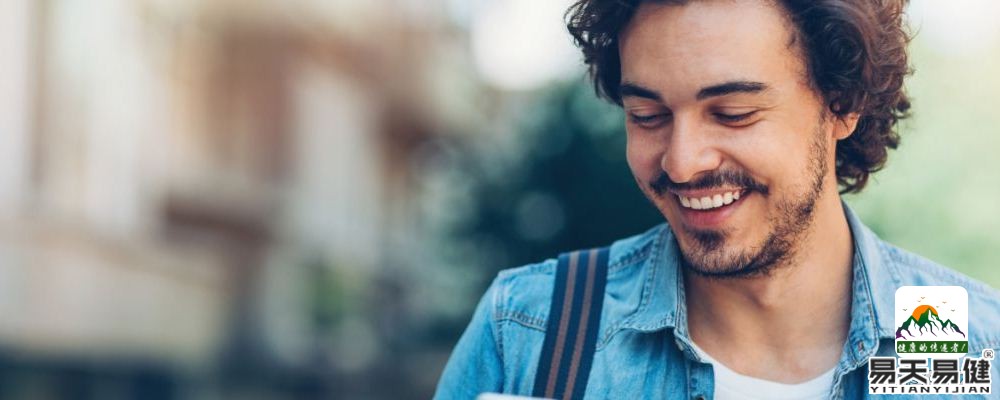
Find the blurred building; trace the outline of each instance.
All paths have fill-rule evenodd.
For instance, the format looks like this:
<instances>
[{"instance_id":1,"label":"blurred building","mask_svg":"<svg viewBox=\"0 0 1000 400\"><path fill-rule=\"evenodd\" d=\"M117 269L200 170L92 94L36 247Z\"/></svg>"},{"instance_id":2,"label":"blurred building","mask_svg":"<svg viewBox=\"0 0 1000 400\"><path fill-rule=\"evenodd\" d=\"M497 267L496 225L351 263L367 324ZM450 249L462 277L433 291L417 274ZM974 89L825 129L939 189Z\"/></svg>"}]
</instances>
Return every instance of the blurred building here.
<instances>
[{"instance_id":1,"label":"blurred building","mask_svg":"<svg viewBox=\"0 0 1000 400\"><path fill-rule=\"evenodd\" d=\"M0 183L0 398L198 398L253 394L278 397L326 395L342 389L352 375L384 364L378 337L387 326L373 316L399 306L391 276L419 251L412 169L428 139L472 124L470 105L451 96L474 97L478 91L465 60L463 44L439 2L397 1L395 8L363 1L154 1L4 0L0 20L0 47L5 53L0 88L0 155L5 161ZM366 298L375 304L347 308L343 303L362 290L355 286L385 288Z\"/></svg>"}]
</instances>

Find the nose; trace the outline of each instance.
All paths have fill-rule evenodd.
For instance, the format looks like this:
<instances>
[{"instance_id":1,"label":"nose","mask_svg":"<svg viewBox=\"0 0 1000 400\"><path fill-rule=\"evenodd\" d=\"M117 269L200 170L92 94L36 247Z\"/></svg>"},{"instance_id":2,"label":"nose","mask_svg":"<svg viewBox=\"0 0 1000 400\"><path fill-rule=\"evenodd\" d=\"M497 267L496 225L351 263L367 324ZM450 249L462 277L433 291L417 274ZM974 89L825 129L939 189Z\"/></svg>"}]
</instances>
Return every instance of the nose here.
<instances>
[{"instance_id":1,"label":"nose","mask_svg":"<svg viewBox=\"0 0 1000 400\"><path fill-rule=\"evenodd\" d=\"M667 135L666 147L660 161L661 167L674 183L683 183L691 181L701 174L716 170L722 165L722 156L712 135L705 129L701 125L697 118L690 116L675 115L672 126Z\"/></svg>"}]
</instances>

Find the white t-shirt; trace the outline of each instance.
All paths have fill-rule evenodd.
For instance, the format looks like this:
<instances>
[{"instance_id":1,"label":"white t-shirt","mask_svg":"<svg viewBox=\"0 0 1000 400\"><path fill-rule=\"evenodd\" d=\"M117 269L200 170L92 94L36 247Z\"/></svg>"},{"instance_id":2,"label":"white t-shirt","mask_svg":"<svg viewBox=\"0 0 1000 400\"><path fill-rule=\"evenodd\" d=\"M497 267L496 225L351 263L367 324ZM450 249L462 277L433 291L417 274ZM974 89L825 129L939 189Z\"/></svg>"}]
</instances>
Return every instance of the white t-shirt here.
<instances>
[{"instance_id":1,"label":"white t-shirt","mask_svg":"<svg viewBox=\"0 0 1000 400\"><path fill-rule=\"evenodd\" d=\"M714 400L817 400L827 399L831 388L836 367L808 381L796 384L787 384L760 379L740 374L730 369L710 356L692 342L693 349L703 358L713 365L714 377Z\"/></svg>"}]
</instances>

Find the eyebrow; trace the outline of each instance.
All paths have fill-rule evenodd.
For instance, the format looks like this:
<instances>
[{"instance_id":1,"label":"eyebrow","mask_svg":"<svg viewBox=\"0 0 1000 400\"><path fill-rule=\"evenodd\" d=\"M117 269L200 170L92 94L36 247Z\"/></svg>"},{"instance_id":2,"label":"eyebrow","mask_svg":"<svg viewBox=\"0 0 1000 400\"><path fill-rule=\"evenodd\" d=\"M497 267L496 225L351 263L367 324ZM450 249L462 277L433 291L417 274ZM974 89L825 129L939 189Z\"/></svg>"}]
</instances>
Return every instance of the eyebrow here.
<instances>
[{"instance_id":1,"label":"eyebrow","mask_svg":"<svg viewBox=\"0 0 1000 400\"><path fill-rule=\"evenodd\" d=\"M619 92L620 97L635 97L644 98L657 101L662 103L662 98L659 93L653 90L645 88L636 84L628 82L625 82L620 85Z\"/></svg>"},{"instance_id":2,"label":"eyebrow","mask_svg":"<svg viewBox=\"0 0 1000 400\"><path fill-rule=\"evenodd\" d=\"M752 94L764 91L769 87L765 84L760 82L744 81L733 81L707 87L701 89L696 96L697 101L712 97L717 97L737 93L748 93Z\"/></svg>"},{"instance_id":3,"label":"eyebrow","mask_svg":"<svg viewBox=\"0 0 1000 400\"><path fill-rule=\"evenodd\" d=\"M702 88L696 95L696 99L700 101L707 98L723 96L738 93L759 93L765 91L769 88L766 84L760 82L746 81L731 81ZM619 88L619 93L622 98L627 97L636 97L649 99L662 102L662 97L659 93L655 91L630 82L623 82Z\"/></svg>"}]
</instances>

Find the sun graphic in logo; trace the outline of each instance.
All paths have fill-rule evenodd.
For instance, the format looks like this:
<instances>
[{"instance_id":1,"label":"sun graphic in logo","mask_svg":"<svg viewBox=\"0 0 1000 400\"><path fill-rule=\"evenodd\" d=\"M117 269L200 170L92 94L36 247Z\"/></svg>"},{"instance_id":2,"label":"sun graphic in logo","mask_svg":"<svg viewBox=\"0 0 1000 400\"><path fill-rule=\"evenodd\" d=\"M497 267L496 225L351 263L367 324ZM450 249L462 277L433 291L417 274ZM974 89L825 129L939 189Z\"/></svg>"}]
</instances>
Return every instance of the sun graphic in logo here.
<instances>
[{"instance_id":1,"label":"sun graphic in logo","mask_svg":"<svg viewBox=\"0 0 1000 400\"><path fill-rule=\"evenodd\" d=\"M929 309L933 315L937 316L938 314L937 310L933 307L929 305L920 305L913 310L912 317L915 319L919 320L921 315Z\"/></svg>"}]
</instances>

